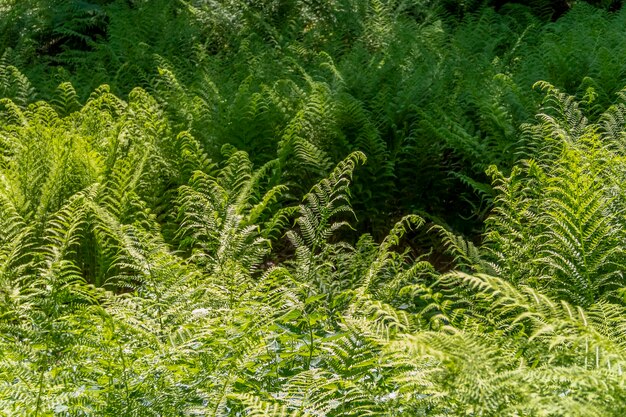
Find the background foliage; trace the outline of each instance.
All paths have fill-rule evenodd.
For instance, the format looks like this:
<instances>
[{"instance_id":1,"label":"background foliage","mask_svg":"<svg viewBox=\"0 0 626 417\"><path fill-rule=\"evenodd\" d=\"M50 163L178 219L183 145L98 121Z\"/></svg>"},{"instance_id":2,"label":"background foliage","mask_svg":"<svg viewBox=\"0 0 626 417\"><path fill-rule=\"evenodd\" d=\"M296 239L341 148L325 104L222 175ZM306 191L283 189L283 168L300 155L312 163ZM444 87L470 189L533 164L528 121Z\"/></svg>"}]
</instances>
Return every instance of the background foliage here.
<instances>
[{"instance_id":1,"label":"background foliage","mask_svg":"<svg viewBox=\"0 0 626 417\"><path fill-rule=\"evenodd\" d=\"M619 1L524 1L336 0L318 3L301 0L275 0L266 2L133 0L79 1L0 0L0 416L28 416L405 416L414 415L624 416L625 317L626 51L623 32L626 14Z\"/></svg>"}]
</instances>

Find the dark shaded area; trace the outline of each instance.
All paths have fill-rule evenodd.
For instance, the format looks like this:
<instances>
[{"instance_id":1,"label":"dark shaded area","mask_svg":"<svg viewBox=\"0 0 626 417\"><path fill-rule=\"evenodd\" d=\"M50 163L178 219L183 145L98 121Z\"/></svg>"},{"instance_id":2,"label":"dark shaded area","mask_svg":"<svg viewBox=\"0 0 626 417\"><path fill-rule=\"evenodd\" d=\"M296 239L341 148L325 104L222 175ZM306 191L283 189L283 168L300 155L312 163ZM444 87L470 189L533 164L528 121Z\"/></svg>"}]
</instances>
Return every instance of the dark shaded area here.
<instances>
[{"instance_id":1,"label":"dark shaded area","mask_svg":"<svg viewBox=\"0 0 626 417\"><path fill-rule=\"evenodd\" d=\"M482 7L487 6L493 7L498 11L509 5L519 5L528 7L537 17L546 20L556 21L568 11L571 9L576 0L474 0L470 0L461 2L452 0L444 0L441 5L448 13L457 18L463 18L470 13L474 13ZM613 12L620 10L623 5L623 0L585 0L585 2L597 7Z\"/></svg>"}]
</instances>

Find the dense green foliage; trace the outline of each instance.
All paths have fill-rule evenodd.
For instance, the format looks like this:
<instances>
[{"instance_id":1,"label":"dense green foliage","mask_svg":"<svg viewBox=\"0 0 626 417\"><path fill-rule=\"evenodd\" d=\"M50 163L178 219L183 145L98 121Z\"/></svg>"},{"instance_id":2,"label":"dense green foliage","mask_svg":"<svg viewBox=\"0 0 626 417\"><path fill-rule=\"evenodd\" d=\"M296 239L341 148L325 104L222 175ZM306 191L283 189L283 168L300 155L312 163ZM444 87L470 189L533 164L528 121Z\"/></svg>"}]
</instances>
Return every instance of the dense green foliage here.
<instances>
[{"instance_id":1,"label":"dense green foliage","mask_svg":"<svg viewBox=\"0 0 626 417\"><path fill-rule=\"evenodd\" d=\"M0 0L0 416L622 416L626 414L626 215L626 11L619 1L442 2L426 0L241 1L91 0Z\"/></svg>"}]
</instances>

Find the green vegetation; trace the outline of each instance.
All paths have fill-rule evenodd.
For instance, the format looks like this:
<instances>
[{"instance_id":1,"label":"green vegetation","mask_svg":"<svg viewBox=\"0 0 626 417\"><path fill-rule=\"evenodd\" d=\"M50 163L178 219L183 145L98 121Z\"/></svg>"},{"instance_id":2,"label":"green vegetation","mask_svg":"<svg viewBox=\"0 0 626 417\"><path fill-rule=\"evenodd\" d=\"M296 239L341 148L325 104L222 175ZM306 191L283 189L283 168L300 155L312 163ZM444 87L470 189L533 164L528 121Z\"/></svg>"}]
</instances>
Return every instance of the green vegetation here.
<instances>
[{"instance_id":1,"label":"green vegetation","mask_svg":"<svg viewBox=\"0 0 626 417\"><path fill-rule=\"evenodd\" d=\"M179 0L0 0L0 416L356 416L625 416L626 408L626 61L626 10L619 1L565 1L305 0Z\"/></svg>"}]
</instances>

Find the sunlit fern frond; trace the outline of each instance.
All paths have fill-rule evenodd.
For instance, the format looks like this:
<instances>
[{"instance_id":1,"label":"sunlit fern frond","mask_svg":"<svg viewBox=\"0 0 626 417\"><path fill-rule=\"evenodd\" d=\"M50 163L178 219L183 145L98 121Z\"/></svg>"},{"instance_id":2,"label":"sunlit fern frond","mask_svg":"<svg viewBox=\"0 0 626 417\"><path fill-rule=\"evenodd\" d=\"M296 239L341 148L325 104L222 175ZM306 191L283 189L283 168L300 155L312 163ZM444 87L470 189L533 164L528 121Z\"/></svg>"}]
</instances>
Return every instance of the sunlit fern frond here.
<instances>
[{"instance_id":1,"label":"sunlit fern frond","mask_svg":"<svg viewBox=\"0 0 626 417\"><path fill-rule=\"evenodd\" d=\"M480 249L472 242L456 234L442 226L436 225L430 229L439 235L446 250L453 258L454 264L456 269L480 272L485 272L490 269L488 264L483 258Z\"/></svg>"},{"instance_id":2,"label":"sunlit fern frond","mask_svg":"<svg viewBox=\"0 0 626 417\"><path fill-rule=\"evenodd\" d=\"M304 199L305 203L300 205L300 216L297 221L300 228L301 238L292 240L297 247L299 239L314 251L321 247L334 232L347 223L343 221L333 222L333 218L340 214L353 214L349 204L349 185L351 176L357 164L365 162L365 156L360 152L354 152L343 161L339 163L329 176L314 186ZM295 235L289 233L290 237Z\"/></svg>"},{"instance_id":3,"label":"sunlit fern frond","mask_svg":"<svg viewBox=\"0 0 626 417\"><path fill-rule=\"evenodd\" d=\"M58 113L62 116L68 115L80 108L80 103L76 92L72 84L68 82L64 82L59 85L57 89L57 97L51 101Z\"/></svg>"},{"instance_id":4,"label":"sunlit fern frond","mask_svg":"<svg viewBox=\"0 0 626 417\"><path fill-rule=\"evenodd\" d=\"M10 65L6 66L2 65L0 68L0 98L8 98L14 101L19 107L24 108L29 104L33 102L36 96L35 90L26 76L19 71L16 67Z\"/></svg>"}]
</instances>

